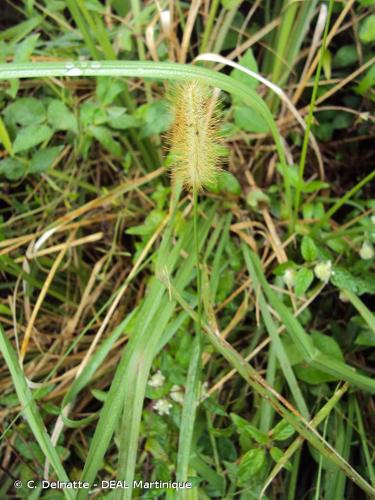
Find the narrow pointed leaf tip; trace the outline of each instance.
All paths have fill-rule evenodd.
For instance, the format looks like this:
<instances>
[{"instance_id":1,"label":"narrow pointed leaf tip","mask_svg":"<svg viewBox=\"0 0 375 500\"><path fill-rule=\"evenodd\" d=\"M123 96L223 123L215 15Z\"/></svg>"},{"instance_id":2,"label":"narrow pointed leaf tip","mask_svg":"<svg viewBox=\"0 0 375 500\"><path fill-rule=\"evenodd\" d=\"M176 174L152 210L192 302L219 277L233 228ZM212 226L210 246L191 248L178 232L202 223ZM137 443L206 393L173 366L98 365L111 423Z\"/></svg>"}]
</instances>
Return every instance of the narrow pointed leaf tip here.
<instances>
[{"instance_id":1,"label":"narrow pointed leaf tip","mask_svg":"<svg viewBox=\"0 0 375 500\"><path fill-rule=\"evenodd\" d=\"M171 155L171 169L173 180L181 182L187 189L199 191L214 181L219 170L223 157L226 156L226 151L222 144L222 138L219 133L220 121L220 113L217 98L207 86L197 81L189 81L174 87L170 94L170 99L174 114L174 121L170 132L167 137Z\"/></svg>"}]
</instances>

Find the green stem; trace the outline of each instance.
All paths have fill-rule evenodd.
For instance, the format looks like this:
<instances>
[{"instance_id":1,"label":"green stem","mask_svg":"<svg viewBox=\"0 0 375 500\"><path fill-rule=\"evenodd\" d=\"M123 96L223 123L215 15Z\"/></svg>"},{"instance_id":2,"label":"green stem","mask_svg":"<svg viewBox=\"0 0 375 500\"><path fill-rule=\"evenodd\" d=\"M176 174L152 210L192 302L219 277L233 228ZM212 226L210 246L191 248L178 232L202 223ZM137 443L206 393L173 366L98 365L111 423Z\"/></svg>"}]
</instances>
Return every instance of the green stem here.
<instances>
[{"instance_id":1,"label":"green stem","mask_svg":"<svg viewBox=\"0 0 375 500\"><path fill-rule=\"evenodd\" d=\"M301 193L301 189L303 185L303 180L309 139L311 127L313 122L313 116L316 98L319 85L321 71L328 32L334 1L330 0L328 12L324 31L322 45L317 69L314 82L306 126L299 167L299 176L296 191L293 224L295 224L298 215Z\"/></svg>"},{"instance_id":2,"label":"green stem","mask_svg":"<svg viewBox=\"0 0 375 500\"><path fill-rule=\"evenodd\" d=\"M91 55L95 59L100 58L100 54L90 33L88 29L85 21L79 8L77 4L74 0L66 0L66 4L74 20L79 31L82 35Z\"/></svg>"},{"instance_id":3,"label":"green stem","mask_svg":"<svg viewBox=\"0 0 375 500\"><path fill-rule=\"evenodd\" d=\"M349 191L332 206L330 210L329 209L316 225L315 228L317 228L321 226L332 217L335 212L342 206L357 192L365 185L371 181L375 176L375 170L374 170L358 183Z\"/></svg>"},{"instance_id":4,"label":"green stem","mask_svg":"<svg viewBox=\"0 0 375 500\"><path fill-rule=\"evenodd\" d=\"M296 453L295 454L292 466L292 470L288 487L288 491L287 500L293 500L297 497L295 495L297 487L297 483L299 475L299 471L301 456L301 449L297 449Z\"/></svg>"},{"instance_id":5,"label":"green stem","mask_svg":"<svg viewBox=\"0 0 375 500\"><path fill-rule=\"evenodd\" d=\"M211 34L214 21L216 17L217 10L219 5L219 0L213 0L210 7L210 10L207 22L204 30L203 37L200 49L200 53L202 53L206 52L209 40Z\"/></svg>"},{"instance_id":6,"label":"green stem","mask_svg":"<svg viewBox=\"0 0 375 500\"><path fill-rule=\"evenodd\" d=\"M228 11L225 15L224 19L217 36L214 47L212 52L219 54L221 51L225 40L231 28L233 20L238 12L239 8L243 1L240 1L236 6Z\"/></svg>"},{"instance_id":7,"label":"green stem","mask_svg":"<svg viewBox=\"0 0 375 500\"><path fill-rule=\"evenodd\" d=\"M199 240L198 233L198 194L196 189L194 189L193 196L193 217L194 237L195 255L196 261L197 283L197 295L198 303L197 310L198 318L196 324L196 335L201 339L202 308L202 279L199 262L200 262Z\"/></svg>"},{"instance_id":8,"label":"green stem","mask_svg":"<svg viewBox=\"0 0 375 500\"><path fill-rule=\"evenodd\" d=\"M136 38L137 47L139 59L142 61L146 61L146 54L144 45L142 37L141 14L141 5L139 0L131 0L131 5L133 13L134 25L134 30ZM151 87L149 82L145 82L145 91L148 102L152 102L152 96Z\"/></svg>"},{"instance_id":9,"label":"green stem","mask_svg":"<svg viewBox=\"0 0 375 500\"><path fill-rule=\"evenodd\" d=\"M187 482L188 476L189 466L196 415L196 410L199 403L200 393L201 364L202 348L202 280L199 262L200 262L199 237L198 230L198 192L194 187L193 194L193 227L197 291L197 317L195 321L195 340L193 344L192 354L187 377L186 388L181 419L181 426L179 438L179 442L177 462L177 481L182 482ZM177 496L178 500L185 500L187 493L184 489L178 491Z\"/></svg>"},{"instance_id":10,"label":"green stem","mask_svg":"<svg viewBox=\"0 0 375 500\"><path fill-rule=\"evenodd\" d=\"M272 83L278 84L283 70L287 71L285 67L285 56L287 53L287 47L290 40L291 33L293 32L293 27L298 9L298 3L284 2L285 9L282 15L282 22L278 31L276 56L274 59L274 65L272 75Z\"/></svg>"},{"instance_id":11,"label":"green stem","mask_svg":"<svg viewBox=\"0 0 375 500\"><path fill-rule=\"evenodd\" d=\"M357 422L358 428L358 433L360 437L362 445L362 452L365 458L366 465L368 474L371 484L375 487L375 474L372 457L368 445L368 441L363 423L361 412L360 408L358 404L358 400L354 397L354 405Z\"/></svg>"},{"instance_id":12,"label":"green stem","mask_svg":"<svg viewBox=\"0 0 375 500\"><path fill-rule=\"evenodd\" d=\"M100 17L96 14L94 14L95 17L92 16L85 3L83 0L77 0L75 4L78 4L80 10L87 24L92 31L95 36L97 43L100 45L104 55L107 60L116 60L116 54L113 48L106 29Z\"/></svg>"},{"instance_id":13,"label":"green stem","mask_svg":"<svg viewBox=\"0 0 375 500\"><path fill-rule=\"evenodd\" d=\"M266 380L269 386L274 387L277 369L277 363L275 343L271 341L271 343L268 353ZM266 433L270 430L274 414L274 410L267 400L263 399L260 406L260 430Z\"/></svg>"},{"instance_id":14,"label":"green stem","mask_svg":"<svg viewBox=\"0 0 375 500\"><path fill-rule=\"evenodd\" d=\"M319 500L319 499L321 495L321 483L322 477L323 459L323 455L320 455L319 460L318 471L315 490L315 499L313 500ZM324 423L323 438L326 439L328 420L329 422L329 416L328 416Z\"/></svg>"}]
</instances>

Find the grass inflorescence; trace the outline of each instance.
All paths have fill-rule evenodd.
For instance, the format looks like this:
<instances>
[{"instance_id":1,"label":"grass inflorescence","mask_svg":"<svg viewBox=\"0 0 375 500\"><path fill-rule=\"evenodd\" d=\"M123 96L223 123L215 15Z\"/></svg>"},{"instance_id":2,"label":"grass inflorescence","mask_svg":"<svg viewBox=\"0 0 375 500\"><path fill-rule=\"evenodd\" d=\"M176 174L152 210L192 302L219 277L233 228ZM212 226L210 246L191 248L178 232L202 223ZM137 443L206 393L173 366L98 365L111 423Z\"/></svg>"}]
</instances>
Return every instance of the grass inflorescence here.
<instances>
[{"instance_id":1,"label":"grass inflorescence","mask_svg":"<svg viewBox=\"0 0 375 500\"><path fill-rule=\"evenodd\" d=\"M220 114L217 101L211 89L200 82L192 80L175 87L170 94L174 118L172 126L168 136L170 144L171 161L172 165L171 169L173 178L176 182L180 182L188 189L192 191L199 191L216 180L220 167L220 162L225 152L220 136Z\"/></svg>"},{"instance_id":2,"label":"grass inflorescence","mask_svg":"<svg viewBox=\"0 0 375 500\"><path fill-rule=\"evenodd\" d=\"M372 307L374 288L375 207L372 194L373 78L374 15L368 2L287 2L228 1L156 2L49 1L1 4L0 63L0 352L4 362L0 370L0 498L66 498L255 499L300 498L334 500L375 496L372 432L374 383L372 367L375 325ZM41 481L88 481L89 488L45 488ZM175 481L192 486L175 490Z\"/></svg>"}]
</instances>

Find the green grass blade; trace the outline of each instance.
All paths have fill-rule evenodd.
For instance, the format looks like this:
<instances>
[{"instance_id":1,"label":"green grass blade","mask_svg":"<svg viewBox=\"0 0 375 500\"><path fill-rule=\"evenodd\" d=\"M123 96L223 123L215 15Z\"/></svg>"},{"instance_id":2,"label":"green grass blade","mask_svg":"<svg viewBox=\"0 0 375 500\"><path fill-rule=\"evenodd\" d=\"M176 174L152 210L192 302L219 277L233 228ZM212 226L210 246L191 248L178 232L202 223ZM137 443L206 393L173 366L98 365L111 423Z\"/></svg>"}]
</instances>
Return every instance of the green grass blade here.
<instances>
[{"instance_id":1,"label":"green grass blade","mask_svg":"<svg viewBox=\"0 0 375 500\"><path fill-rule=\"evenodd\" d=\"M108 32L105 27L98 13L93 13L93 16L87 8L83 0L77 0L76 2L78 5L81 12L87 23L95 35L97 43L101 46L105 58L109 60L116 59L116 55L108 36Z\"/></svg>"},{"instance_id":2,"label":"green grass blade","mask_svg":"<svg viewBox=\"0 0 375 500\"><path fill-rule=\"evenodd\" d=\"M139 59L143 61L146 60L146 55L145 50L144 43L142 39L143 33L142 35L141 14L141 4L139 0L131 0L131 6L133 14L134 26L134 32L136 36L136 40Z\"/></svg>"},{"instance_id":3,"label":"green grass blade","mask_svg":"<svg viewBox=\"0 0 375 500\"><path fill-rule=\"evenodd\" d=\"M124 403L126 399L126 406L131 409L131 418L126 423L127 428L126 437L130 439L133 451L134 441L132 429L134 421L139 422L140 418L139 406L142 410L143 396L142 386L144 387L147 382L150 363L150 349L155 347L148 345L148 351L143 350L143 346L137 346L136 337L132 337L125 349L120 362L118 366L105 402L101 411L99 420L89 451L81 477L90 482L94 481L108 447L123 408ZM160 307L163 294L155 285L148 292L148 299L140 313L146 329ZM77 498L87 498L87 491L79 490ZM150 337L151 342L160 331L159 327ZM153 305L148 309L151 301Z\"/></svg>"},{"instance_id":4,"label":"green grass blade","mask_svg":"<svg viewBox=\"0 0 375 500\"><path fill-rule=\"evenodd\" d=\"M95 42L88 28L80 10L75 0L66 0L66 4L76 24L79 31L82 35L91 55L95 59L100 58L100 54L96 47Z\"/></svg>"},{"instance_id":5,"label":"green grass blade","mask_svg":"<svg viewBox=\"0 0 375 500\"><path fill-rule=\"evenodd\" d=\"M358 428L358 432L361 440L362 448L362 452L365 458L366 465L368 473L368 477L370 478L371 483L375 488L375 474L374 465L368 445L369 441L366 434L360 409L357 399L354 399L354 403L356 419Z\"/></svg>"},{"instance_id":6,"label":"green grass blade","mask_svg":"<svg viewBox=\"0 0 375 500\"><path fill-rule=\"evenodd\" d=\"M354 293L347 289L343 289L344 293L352 304L357 310L361 316L368 325L372 332L375 334L375 318L374 314L370 311L358 296Z\"/></svg>"},{"instance_id":7,"label":"green grass blade","mask_svg":"<svg viewBox=\"0 0 375 500\"><path fill-rule=\"evenodd\" d=\"M342 413L343 408L338 405L338 410L332 417L335 431L332 437L334 448L347 460L350 456L350 450L352 446L353 422L354 412L353 401L350 396L348 403L344 420ZM328 470L325 466L324 494L324 498L328 500L340 500L345 497L347 478L337 467L329 467Z\"/></svg>"},{"instance_id":8,"label":"green grass blade","mask_svg":"<svg viewBox=\"0 0 375 500\"><path fill-rule=\"evenodd\" d=\"M43 20L43 16L37 15L20 23L14 26L2 30L0 34L0 41L5 41L15 44L24 38L37 27L39 26Z\"/></svg>"},{"instance_id":9,"label":"green grass blade","mask_svg":"<svg viewBox=\"0 0 375 500\"><path fill-rule=\"evenodd\" d=\"M265 379L267 384L273 388L277 382L276 376L277 374L277 367L278 367L275 344L271 342L268 350L267 357L267 366ZM270 405L268 403L266 399L262 399L260 405L259 429L263 432L268 433L272 427L272 424L275 414L274 408Z\"/></svg>"},{"instance_id":10,"label":"green grass blade","mask_svg":"<svg viewBox=\"0 0 375 500\"><path fill-rule=\"evenodd\" d=\"M292 61L286 57L287 55L287 48L291 32L293 32L292 26L294 25L296 16L298 11L298 3L291 3L286 1L282 10L282 19L278 30L278 34L276 44L276 53L274 56L274 61L271 81L278 85L281 74L286 70L284 61L288 61L288 67Z\"/></svg>"},{"instance_id":11,"label":"green grass blade","mask_svg":"<svg viewBox=\"0 0 375 500\"><path fill-rule=\"evenodd\" d=\"M298 182L296 188L294 210L294 217L297 218L300 205L301 190L304 182L304 175L308 144L311 129L313 122L313 114L318 91L323 60L325 54L326 42L333 8L334 4L334 0L330 0L329 3L328 12L325 24L322 43L318 65L315 76L311 99L310 102L308 116L306 122L306 127L302 147L299 167Z\"/></svg>"},{"instance_id":12,"label":"green grass blade","mask_svg":"<svg viewBox=\"0 0 375 500\"><path fill-rule=\"evenodd\" d=\"M181 424L179 436L176 477L177 481L185 482L188 477L188 472L190 460L192 439L194 428L195 419L199 398L201 384L200 383L200 376L201 372L200 368L201 362L201 342L199 337L196 337L193 346L186 384L186 388L185 393L181 418ZM187 490L182 489L177 492L177 498L181 500L187 498Z\"/></svg>"},{"instance_id":13,"label":"green grass blade","mask_svg":"<svg viewBox=\"0 0 375 500\"><path fill-rule=\"evenodd\" d=\"M154 288L157 292L154 297L149 291L144 307L144 312L140 317L146 317L150 308L156 304L158 312L155 316L150 315L147 322L142 321L140 325L135 328L136 332L127 346L129 367L128 378L128 388L125 394L126 406L125 404L120 431L120 442L118 476L121 479L125 479L130 486L124 493L123 498L128 499L132 498L132 486L136 461L140 421L147 381L152 362L158 350L158 346L175 309L175 302L167 299L164 285L160 282L154 282ZM189 257L184 260L184 266L180 267L175 279L178 289L182 291L194 277L193 271L195 263L193 248L190 236L192 228L189 224L181 240L181 247L176 244L168 258L168 268L165 272L171 276L182 247L187 250ZM203 246L215 211L211 210L207 215L207 219L199 231L199 243ZM152 328L152 335L150 335L151 324L158 326Z\"/></svg>"},{"instance_id":14,"label":"green grass blade","mask_svg":"<svg viewBox=\"0 0 375 500\"><path fill-rule=\"evenodd\" d=\"M122 408L124 408L119 436L120 443L118 476L132 486L137 452L139 428L146 386L152 362L167 334L167 326L174 312L175 304L169 300L164 287L159 281L153 280L147 292L147 296L139 312L137 322L116 372L110 389L103 407L81 478L90 482L94 480L99 469L119 418ZM168 254L164 251L166 247L163 241L159 252L163 251L163 258L158 264L164 269L163 262L168 263L168 273L172 273L174 268L178 261L181 249L190 241L190 225L184 236L173 248L172 252ZM189 257L184 262L184 266L180 267L176 279L182 289L191 280L194 263L193 259L192 244L188 249ZM200 237L202 244L209 229L214 212L215 205L207 215L207 220L200 231ZM126 498L131 498L132 488L123 491ZM79 499L86 498L87 492L81 490L78 494ZM163 240L169 237L168 228Z\"/></svg>"},{"instance_id":15,"label":"green grass blade","mask_svg":"<svg viewBox=\"0 0 375 500\"><path fill-rule=\"evenodd\" d=\"M136 310L135 310L124 319L102 343L92 356L80 375L75 379L63 399L62 406L63 407L70 403L78 394L81 390L89 384L94 374L99 368L110 351L115 342L117 341L124 332L126 327L133 317Z\"/></svg>"},{"instance_id":16,"label":"green grass blade","mask_svg":"<svg viewBox=\"0 0 375 500\"><path fill-rule=\"evenodd\" d=\"M332 218L333 215L352 197L364 186L372 181L375 177L375 168L369 174L356 184L353 188L348 191L340 198L336 202L324 215L315 225L313 231L317 231L319 227L320 227Z\"/></svg>"},{"instance_id":17,"label":"green grass blade","mask_svg":"<svg viewBox=\"0 0 375 500\"><path fill-rule=\"evenodd\" d=\"M18 398L23 408L23 413L37 442L45 456L47 457L53 468L59 480L65 482L69 480L55 448L52 444L30 389L27 384L25 377L21 368L16 354L2 327L0 325L0 350L9 369ZM68 489L64 489L64 494L66 498L70 500L74 498L73 492Z\"/></svg>"},{"instance_id":18,"label":"green grass blade","mask_svg":"<svg viewBox=\"0 0 375 500\"><path fill-rule=\"evenodd\" d=\"M300 436L293 441L293 442L285 451L282 457L275 465L271 471L264 485L260 496L264 495L267 488L282 469L289 461L295 452L301 448L304 439ZM346 383L334 393L332 397L327 401L310 422L311 427L315 428L326 419L338 402L348 389L348 384Z\"/></svg>"},{"instance_id":19,"label":"green grass blade","mask_svg":"<svg viewBox=\"0 0 375 500\"><path fill-rule=\"evenodd\" d=\"M281 340L277 331L277 328L272 318L263 294L260 288L260 285L256 275L254 267L248 253L245 253L245 260L248 267L251 278L254 285L255 291L259 301L261 312L268 332L271 338L275 348L275 352L281 368L298 409L305 418L309 418L309 412L300 388Z\"/></svg>"},{"instance_id":20,"label":"green grass blade","mask_svg":"<svg viewBox=\"0 0 375 500\"><path fill-rule=\"evenodd\" d=\"M251 262L255 270L257 278L263 289L271 305L280 316L287 329L287 330L298 349L306 361L311 361L317 354L317 349L315 348L311 339L304 330L296 318L292 315L284 304L282 304L267 282L262 269L259 259L247 246L243 245L242 247L246 262Z\"/></svg>"},{"instance_id":21,"label":"green grass blade","mask_svg":"<svg viewBox=\"0 0 375 500\"><path fill-rule=\"evenodd\" d=\"M208 18L205 27L204 31L200 48L200 53L202 53L206 51L208 46L208 44L211 34L214 21L215 21L217 10L219 6L220 0L213 0L211 3Z\"/></svg>"},{"instance_id":22,"label":"green grass blade","mask_svg":"<svg viewBox=\"0 0 375 500\"><path fill-rule=\"evenodd\" d=\"M200 264L200 244L198 232L198 192L194 188L193 195L193 221L195 269L196 273L196 289L198 320L195 324L195 336L191 358L189 366L182 412L179 440L177 458L177 481L186 482L188 478L188 471L192 445L192 441L196 416L196 410L199 403L201 368L202 346L202 333L201 329L203 298L202 291L202 272ZM187 498L187 492L183 489L176 495L181 500Z\"/></svg>"}]
</instances>

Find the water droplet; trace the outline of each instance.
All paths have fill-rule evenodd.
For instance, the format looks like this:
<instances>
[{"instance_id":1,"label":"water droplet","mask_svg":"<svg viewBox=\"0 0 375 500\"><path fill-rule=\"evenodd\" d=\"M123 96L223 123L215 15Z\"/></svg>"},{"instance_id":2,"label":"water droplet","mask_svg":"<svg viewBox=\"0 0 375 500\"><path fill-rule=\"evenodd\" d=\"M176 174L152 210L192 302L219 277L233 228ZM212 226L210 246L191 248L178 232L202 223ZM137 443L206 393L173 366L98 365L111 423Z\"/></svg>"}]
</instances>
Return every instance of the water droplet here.
<instances>
[{"instance_id":1,"label":"water droplet","mask_svg":"<svg viewBox=\"0 0 375 500\"><path fill-rule=\"evenodd\" d=\"M97 69L101 68L101 63L99 62L94 61L93 63L92 61L90 65L92 69Z\"/></svg>"},{"instance_id":2,"label":"water droplet","mask_svg":"<svg viewBox=\"0 0 375 500\"><path fill-rule=\"evenodd\" d=\"M81 69L77 67L74 66L67 70L66 75L69 76L81 76L83 73Z\"/></svg>"},{"instance_id":3,"label":"water droplet","mask_svg":"<svg viewBox=\"0 0 375 500\"><path fill-rule=\"evenodd\" d=\"M66 65L66 69L69 69L74 68L74 63L72 62L67 62Z\"/></svg>"},{"instance_id":4,"label":"water droplet","mask_svg":"<svg viewBox=\"0 0 375 500\"><path fill-rule=\"evenodd\" d=\"M79 64L81 68L87 68L88 66L88 62L84 61L82 62L79 63Z\"/></svg>"}]
</instances>

